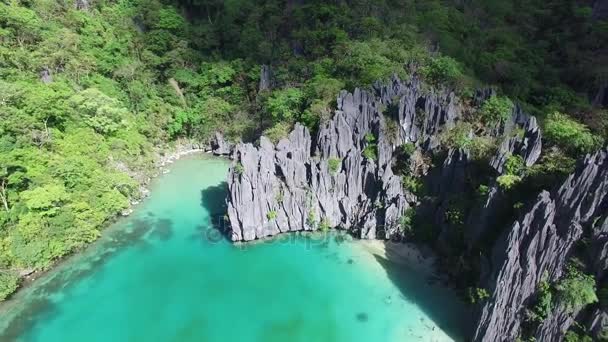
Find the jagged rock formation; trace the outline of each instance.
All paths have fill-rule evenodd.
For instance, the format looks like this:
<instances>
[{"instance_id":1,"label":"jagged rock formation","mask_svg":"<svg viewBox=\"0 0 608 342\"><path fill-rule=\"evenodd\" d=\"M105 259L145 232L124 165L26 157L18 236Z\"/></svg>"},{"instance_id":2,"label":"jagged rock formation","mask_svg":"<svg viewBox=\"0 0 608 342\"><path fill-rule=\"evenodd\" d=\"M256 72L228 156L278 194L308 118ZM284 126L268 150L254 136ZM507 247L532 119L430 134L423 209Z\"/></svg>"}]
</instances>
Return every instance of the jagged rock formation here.
<instances>
[{"instance_id":1,"label":"jagged rock formation","mask_svg":"<svg viewBox=\"0 0 608 342\"><path fill-rule=\"evenodd\" d=\"M271 89L273 85L272 78L272 71L270 66L266 65L262 65L261 69L260 70L260 79L258 89L260 91Z\"/></svg>"},{"instance_id":2,"label":"jagged rock formation","mask_svg":"<svg viewBox=\"0 0 608 342\"><path fill-rule=\"evenodd\" d=\"M516 105L514 109L510 120L499 126L498 131L494 134L497 136L510 136L501 143L497 155L492 158L490 165L502 174L504 164L509 156L515 154L522 156L526 166L531 166L537 161L541 154L541 133L535 117L524 114L520 107ZM515 132L518 127L522 127L521 132Z\"/></svg>"},{"instance_id":3,"label":"jagged rock formation","mask_svg":"<svg viewBox=\"0 0 608 342\"><path fill-rule=\"evenodd\" d=\"M238 145L235 149L236 166L231 169L228 181L230 192L227 202L232 231L232 239L236 241L257 239L287 231L313 230L320 226L338 227L349 230L361 238L389 238L398 233L399 219L408 208L417 202L416 196L401 186L402 178L394 173L394 157L397 147L404 143L413 142L423 150L430 150L439 146L440 133L453 127L462 117L462 105L453 92L426 88L414 77L406 83L395 77L387 84L376 83L371 92L357 89L352 94L344 91L339 94L334 117L322 125L314 141L306 128L298 124L291 134L276 145L262 137L259 149L250 144ZM540 147L540 136L535 120L516 110L511 120L495 130L501 134L520 126L526 133L511 138L509 144L500 150L501 156L510 153L521 153L530 164L538 158ZM446 170L438 181L440 192L448 193L453 190L450 184L465 181L462 172L449 177ZM367 149L378 157L366 158L363 153ZM337 170L329 170L330 162L338 165ZM461 154L452 150L449 155Z\"/></svg>"},{"instance_id":4,"label":"jagged rock formation","mask_svg":"<svg viewBox=\"0 0 608 342\"><path fill-rule=\"evenodd\" d=\"M89 0L75 0L74 5L74 7L78 10L88 11L90 6Z\"/></svg>"},{"instance_id":5,"label":"jagged rock formation","mask_svg":"<svg viewBox=\"0 0 608 342\"><path fill-rule=\"evenodd\" d=\"M425 181L426 197L421 199L410 189L403 186L402 166L397 160L402 144L413 143L416 151L410 156L440 155L443 134L453 128L471 112L451 91L426 87L415 76L405 82L395 77L386 84L377 83L370 91L356 89L351 93L342 90L337 99L337 109L333 118L321 124L314 138L305 126L297 124L291 133L275 145L266 138L261 136L258 148L252 144L237 144L232 155L234 162L228 177L229 194L227 201L231 240L236 241L251 241L285 232L334 227L348 230L359 238L390 238L401 235L400 220L408 208L415 207L439 232L435 247L447 250L454 241L454 225L446 220L451 203L471 192L470 180L477 162L467 149L452 149L445 152L445 157L432 167L425 160L415 168L409 160L409 170ZM545 272L551 281L559 280L574 244L581 236L585 227L602 215L600 222L608 222L608 175L607 151L602 151L585 159L563 184L552 192L542 191L514 223L501 221L507 196L495 181L490 183L484 200L476 202L463 219L464 248L471 250L489 233L505 231L494 238L491 256L480 258L481 284L493 294L480 310L474 341L511 341L519 336L525 308L530 302ZM497 150L488 162L496 177L505 172L504 165L510 155L520 155L526 166L534 165L541 155L541 132L535 118L523 113L519 106L514 106L510 119L497 124L484 134L499 142ZM533 334L541 341L559 340L577 316L557 307ZM605 273L608 266L608 223L593 239L597 272ZM585 322L591 331L599 331L607 322L604 309L596 309ZM476 92L472 103L477 106L495 93L489 89Z\"/></svg>"},{"instance_id":6,"label":"jagged rock formation","mask_svg":"<svg viewBox=\"0 0 608 342\"><path fill-rule=\"evenodd\" d=\"M220 132L215 132L213 137L210 141L210 145L212 153L219 156L226 156L231 153L233 148L233 144L225 140L223 136Z\"/></svg>"},{"instance_id":7,"label":"jagged rock formation","mask_svg":"<svg viewBox=\"0 0 608 342\"><path fill-rule=\"evenodd\" d=\"M48 84L53 82L53 77L51 71L48 67L45 67L40 71L39 76L40 74L40 79L44 84Z\"/></svg>"},{"instance_id":8,"label":"jagged rock formation","mask_svg":"<svg viewBox=\"0 0 608 342\"><path fill-rule=\"evenodd\" d=\"M586 158L559 188L552 193L543 191L527 212L514 223L496 243L493 249L492 261L493 269L487 280L487 287L493 295L483 308L474 341L512 341L519 336L525 309L543 276L547 275L549 281L555 281L559 279L575 242L579 239L583 231L583 227L589 224L598 216L604 214L608 204L608 151L604 150ZM569 313L558 307L539 327L535 334L538 341L558 341L573 323L576 313Z\"/></svg>"},{"instance_id":9,"label":"jagged rock formation","mask_svg":"<svg viewBox=\"0 0 608 342\"><path fill-rule=\"evenodd\" d=\"M434 137L440 125L445 126L456 117L453 93L434 93L422 94L418 80L414 80L406 84L395 78L388 86L376 85L374 94L357 88L353 93L341 92L338 98L338 108L333 119L321 126L314 144L306 127L298 125L287 139L281 140L276 147L262 136L259 149L250 144L236 146L235 152L238 168L233 166L229 178L230 195L228 201L228 212L232 228L232 240L249 240L261 238L285 231L312 230L320 226L338 226L352 231L362 238L388 237L395 232L399 218L415 199L414 195L404 192L401 186L401 178L393 173L391 166L394 148L404 141L416 141ZM381 108L392 105L395 98L399 99L398 117L389 119L398 121L398 133L391 137L387 135L387 124ZM376 160L364 157L363 151L366 147L378 156ZM416 122L417 108L429 113ZM336 170L329 170L330 159L339 165Z\"/></svg>"}]
</instances>

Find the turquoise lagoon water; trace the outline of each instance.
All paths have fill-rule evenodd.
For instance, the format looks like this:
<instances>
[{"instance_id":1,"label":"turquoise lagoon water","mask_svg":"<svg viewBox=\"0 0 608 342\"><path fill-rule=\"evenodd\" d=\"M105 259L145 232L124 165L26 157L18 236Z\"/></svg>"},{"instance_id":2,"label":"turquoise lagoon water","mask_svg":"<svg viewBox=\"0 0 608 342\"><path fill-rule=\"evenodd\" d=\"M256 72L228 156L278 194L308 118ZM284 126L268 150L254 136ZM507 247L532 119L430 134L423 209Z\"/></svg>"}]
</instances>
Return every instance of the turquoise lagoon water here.
<instances>
[{"instance_id":1,"label":"turquoise lagoon water","mask_svg":"<svg viewBox=\"0 0 608 342\"><path fill-rule=\"evenodd\" d=\"M337 235L289 235L265 242L237 246L228 242L212 225L212 217L223 213L227 162L221 159L194 155L176 162L169 173L154 181L150 198L137 207L134 213L106 230L100 241L84 252L70 259L23 290L0 308L0 341L263 341L436 341L463 340L465 320L462 308L449 291L430 285L425 277L412 270L377 259L361 250L357 241L348 241Z\"/></svg>"}]
</instances>

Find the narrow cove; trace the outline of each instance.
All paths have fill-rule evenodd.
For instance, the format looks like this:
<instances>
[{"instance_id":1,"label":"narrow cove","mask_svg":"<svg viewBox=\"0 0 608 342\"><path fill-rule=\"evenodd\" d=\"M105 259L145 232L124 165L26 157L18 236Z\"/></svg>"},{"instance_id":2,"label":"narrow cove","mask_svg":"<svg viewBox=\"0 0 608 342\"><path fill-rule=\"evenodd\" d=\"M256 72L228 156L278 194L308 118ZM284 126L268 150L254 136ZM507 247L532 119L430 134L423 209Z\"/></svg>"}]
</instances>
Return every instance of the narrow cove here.
<instances>
[{"instance_id":1,"label":"narrow cove","mask_svg":"<svg viewBox=\"0 0 608 342\"><path fill-rule=\"evenodd\" d=\"M149 198L128 217L109 228L99 242L81 254L73 257L20 292L0 308L0 340L7 341L296 341L461 341L466 334L466 311L452 292L429 283L428 277L404 265L392 263L369 252L366 242L348 240L336 234L316 235L285 235L275 240L235 246L213 228L212 218L223 215L227 161L205 156L190 156L177 161L169 172L155 181Z\"/></svg>"}]
</instances>

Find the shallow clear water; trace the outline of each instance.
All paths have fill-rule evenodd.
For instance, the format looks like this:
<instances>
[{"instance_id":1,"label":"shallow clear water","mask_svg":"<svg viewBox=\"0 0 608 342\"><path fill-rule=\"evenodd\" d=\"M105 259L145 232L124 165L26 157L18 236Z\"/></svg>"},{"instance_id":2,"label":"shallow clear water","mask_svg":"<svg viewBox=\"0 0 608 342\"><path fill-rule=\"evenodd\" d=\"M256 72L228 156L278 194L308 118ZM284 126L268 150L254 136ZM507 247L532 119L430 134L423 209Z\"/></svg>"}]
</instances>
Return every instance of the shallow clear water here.
<instances>
[{"instance_id":1,"label":"shallow clear water","mask_svg":"<svg viewBox=\"0 0 608 342\"><path fill-rule=\"evenodd\" d=\"M108 229L101 240L85 252L72 258L19 293L0 308L0 341L314 341L427 341L462 340L465 314L460 305L449 291L433 286L420 274L375 258L361 249L356 241L348 241L334 234L326 237L289 235L267 242L236 246L225 240L211 224L213 215L222 215L225 188L226 160L196 156L183 159L172 166L171 172L161 177L153 184L151 197L141 204L132 215Z\"/></svg>"}]
</instances>

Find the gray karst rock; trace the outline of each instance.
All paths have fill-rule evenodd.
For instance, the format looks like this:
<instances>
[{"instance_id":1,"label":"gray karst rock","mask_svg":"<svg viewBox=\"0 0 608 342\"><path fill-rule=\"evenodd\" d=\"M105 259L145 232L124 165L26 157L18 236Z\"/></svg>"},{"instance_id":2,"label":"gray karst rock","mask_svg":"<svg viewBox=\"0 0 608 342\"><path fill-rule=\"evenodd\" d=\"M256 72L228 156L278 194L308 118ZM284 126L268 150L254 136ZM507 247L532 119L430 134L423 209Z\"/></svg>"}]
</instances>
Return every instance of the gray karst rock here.
<instances>
[{"instance_id":1,"label":"gray karst rock","mask_svg":"<svg viewBox=\"0 0 608 342\"><path fill-rule=\"evenodd\" d=\"M211 148L214 155L223 155L227 156L231 153L233 148L233 144L230 143L225 140L223 136L220 132L215 132L214 136L213 137L210 141Z\"/></svg>"},{"instance_id":2,"label":"gray karst rock","mask_svg":"<svg viewBox=\"0 0 608 342\"><path fill-rule=\"evenodd\" d=\"M40 79L43 83L48 84L53 82L53 77L51 71L51 70L46 67L44 67L40 72Z\"/></svg>"},{"instance_id":3,"label":"gray karst rock","mask_svg":"<svg viewBox=\"0 0 608 342\"><path fill-rule=\"evenodd\" d=\"M88 0L75 0L74 5L74 7L78 10L88 11L90 6L90 1Z\"/></svg>"},{"instance_id":4,"label":"gray karst rock","mask_svg":"<svg viewBox=\"0 0 608 342\"><path fill-rule=\"evenodd\" d=\"M544 274L548 276L548 281L557 281L563 273L565 264L572 251L573 246L583 232L583 227L593 221L597 216L605 213L608 191L608 150L602 150L585 158L573 173L563 183L560 188L551 193L544 191L538 196L537 200L494 245L492 259L493 268L485 282L492 295L483 307L474 339L476 341L512 341L519 336L525 308L529 302ZM559 341L574 321L575 313L568 313L558 307L550 315L537 329L535 336L539 341Z\"/></svg>"},{"instance_id":5,"label":"gray karst rock","mask_svg":"<svg viewBox=\"0 0 608 342\"><path fill-rule=\"evenodd\" d=\"M604 107L608 106L608 82L604 82L603 84L599 85L596 92L595 91L595 96L593 96L593 100L592 102L593 106L600 107ZM608 9L606 12L607 12L608 15Z\"/></svg>"},{"instance_id":6,"label":"gray karst rock","mask_svg":"<svg viewBox=\"0 0 608 342\"><path fill-rule=\"evenodd\" d=\"M589 251L590 256L589 259L593 261L593 268L596 279L604 279L608 274L608 202L604 204L605 216L595 219L595 224L593 227L593 235L591 245Z\"/></svg>"},{"instance_id":7,"label":"gray karst rock","mask_svg":"<svg viewBox=\"0 0 608 342\"><path fill-rule=\"evenodd\" d=\"M260 91L268 90L272 88L273 87L272 70L270 66L266 65L262 65L260 71L260 79L258 89Z\"/></svg>"},{"instance_id":8,"label":"gray karst rock","mask_svg":"<svg viewBox=\"0 0 608 342\"><path fill-rule=\"evenodd\" d=\"M390 104L390 99L383 103L381 98L394 98L408 91L415 97L418 93L418 81L405 84L395 77L392 88L376 88L376 94L358 89L352 93L340 92L334 118L321 125L315 143L305 127L298 124L288 138L281 140L275 147L263 137L259 149L250 144L236 146L234 157L237 163L232 168L228 180L230 195L227 201L233 240L252 240L285 231L311 230L326 226L346 228L363 238L388 237L396 233L398 220L416 197L404 192L401 186L401 177L394 174L391 168L393 151L402 139L399 134L389 137L386 132L386 120L380 109ZM368 159L362 154L366 146L377 158ZM434 109L432 101L436 98L431 95L426 108ZM329 170L330 160L338 165L337 170ZM415 108L407 108L403 104L402 109L414 112ZM365 138L372 136L372 142Z\"/></svg>"},{"instance_id":9,"label":"gray karst rock","mask_svg":"<svg viewBox=\"0 0 608 342\"><path fill-rule=\"evenodd\" d=\"M509 156L516 154L522 156L526 166L531 166L538 160L541 154L542 145L541 140L541 132L535 117L525 114L518 105L514 107L510 120L500 124L497 130L494 134L496 136L506 136L507 138L501 143L497 153L492 159L490 163L493 168L502 174L504 164Z\"/></svg>"},{"instance_id":10,"label":"gray karst rock","mask_svg":"<svg viewBox=\"0 0 608 342\"><path fill-rule=\"evenodd\" d=\"M605 339L605 335L608 330L608 312L603 308L599 308L594 310L590 317L588 321L587 328L591 333L592 337L598 340L603 336Z\"/></svg>"},{"instance_id":11,"label":"gray karst rock","mask_svg":"<svg viewBox=\"0 0 608 342\"><path fill-rule=\"evenodd\" d=\"M454 229L447 219L447 211L454 200L459 201L471 192L471 179L479 166L467 149L457 149L441 152L442 134L455 126L469 112L453 92L425 87L415 76L405 82L394 76L388 83L376 83L371 90L355 89L352 93L343 91L338 95L335 116L320 125L314 138L306 127L296 123L293 131L275 145L263 136L257 147L249 143L235 145L228 177L229 194L227 200L231 240L247 241L289 232L334 227L347 230L363 239L401 237L400 220L409 208L415 207L438 231L437 247L448 249L453 242ZM603 150L585 158L559 188L542 192L525 207L515 221L504 222L505 205L512 206L504 192L494 181L487 184L487 194L472 205L463 221L463 248L471 249L488 233L497 232L490 255L480 257L481 283L492 295L479 310L473 336L473 341L512 341L520 335L525 307L529 305L544 274L553 282L560 280L575 243L581 238L585 227L595 222L605 226L592 239L594 267L598 277L603 277L608 267L608 151ZM510 119L496 124L488 134L500 143L489 162L494 178L504 172L504 164L511 155L520 155L528 167L537 162L542 150L541 131L535 118L523 113L520 107L514 106ZM539 341L559 341L575 320L575 314L556 308L533 333ZM424 181L426 197L420 198L403 184L403 167ZM405 164L398 157L404 143L414 144L415 148ZM495 92L490 89L477 92L472 103L481 104ZM595 327L605 319L602 310L582 323ZM425 160L429 154L445 157L440 160Z\"/></svg>"},{"instance_id":12,"label":"gray karst rock","mask_svg":"<svg viewBox=\"0 0 608 342\"><path fill-rule=\"evenodd\" d=\"M415 76L405 82L395 76L387 83L376 83L371 91L356 89L351 93L342 90L337 99L337 108L332 119L322 123L315 139L304 126L297 125L293 132L274 147L267 139L257 148L250 144L236 146L235 162L228 180L230 195L228 201L233 240L248 240L260 238L284 231L312 230L320 226L338 227L349 230L362 238L388 238L399 233L398 223L405 210L417 202L416 196L401 187L402 178L393 170L396 149L404 143L415 143L420 150L431 150L439 146L441 132L452 128L463 115L460 102L453 92L424 87ZM503 149L502 154L520 153L530 165L537 159L540 152L540 134L535 120L515 109L512 120L496 131L501 134L519 128L524 134L513 139L513 143ZM460 161L457 169L450 171L451 163L438 170L439 196L445 198L453 191L452 182L463 182L467 159ZM459 150L457 159L467 158L468 152ZM329 162L339 163L338 170L329 170ZM376 156L370 159L363 156L366 149ZM448 177L452 171L457 174Z\"/></svg>"},{"instance_id":13,"label":"gray karst rock","mask_svg":"<svg viewBox=\"0 0 608 342\"><path fill-rule=\"evenodd\" d=\"M604 0L594 0L593 2L592 13L592 17L597 20L603 20L607 18L608 18L608 1Z\"/></svg>"}]
</instances>

